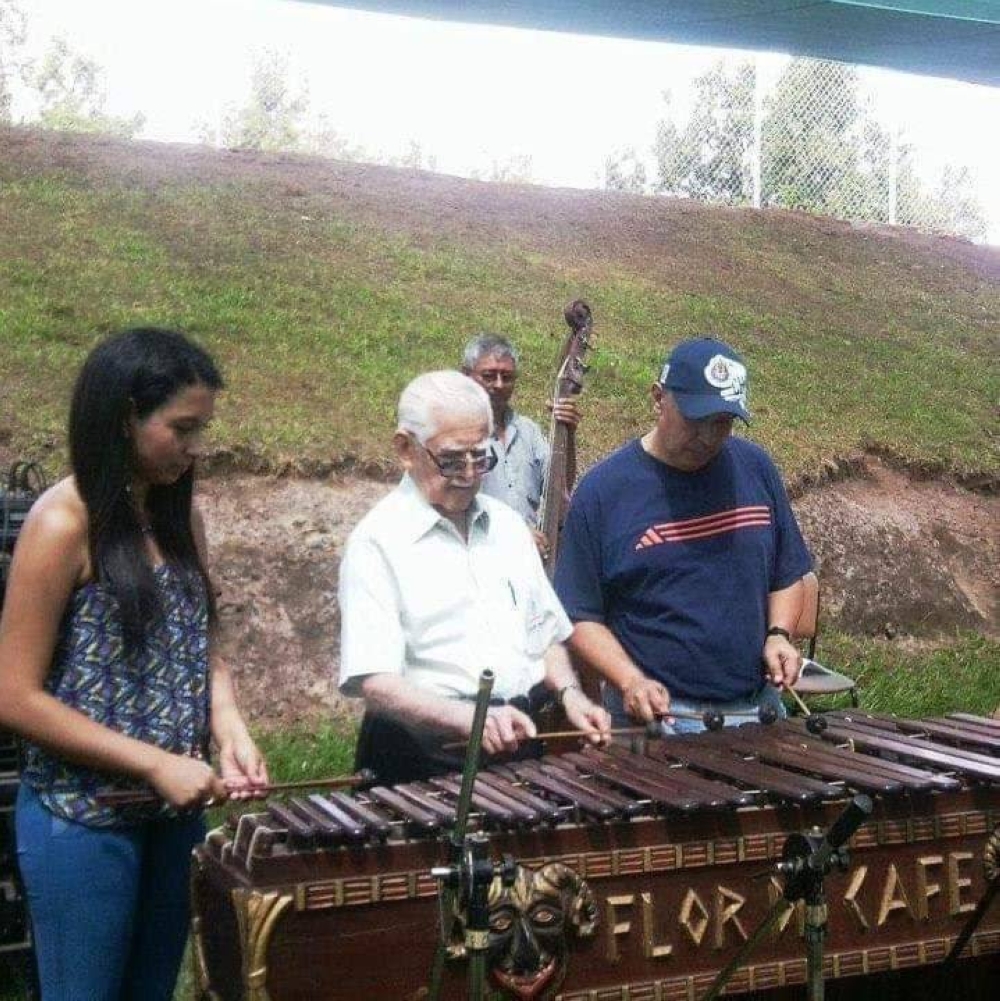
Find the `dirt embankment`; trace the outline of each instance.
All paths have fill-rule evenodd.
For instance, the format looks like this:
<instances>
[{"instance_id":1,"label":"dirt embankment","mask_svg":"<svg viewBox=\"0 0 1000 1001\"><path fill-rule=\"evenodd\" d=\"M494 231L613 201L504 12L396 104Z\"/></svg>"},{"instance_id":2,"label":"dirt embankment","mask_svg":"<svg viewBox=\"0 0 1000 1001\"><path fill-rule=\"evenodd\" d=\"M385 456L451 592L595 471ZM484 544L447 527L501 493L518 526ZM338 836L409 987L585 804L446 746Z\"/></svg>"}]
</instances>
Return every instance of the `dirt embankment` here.
<instances>
[{"instance_id":1,"label":"dirt embankment","mask_svg":"<svg viewBox=\"0 0 1000 1001\"><path fill-rule=\"evenodd\" d=\"M211 478L200 484L201 503L208 522L214 574L220 587L226 652L237 673L242 700L251 718L263 725L281 726L354 710L336 695L339 622L336 600L338 566L343 543L357 521L390 486L359 478L340 481L292 480L237 475ZM997 601L1000 584L1000 496L973 492L945 481L915 479L869 457L858 476L807 490L793 504L817 561L822 583L825 621L853 633L886 636L902 642L931 643L961 627L1000 636Z\"/></svg>"}]
</instances>

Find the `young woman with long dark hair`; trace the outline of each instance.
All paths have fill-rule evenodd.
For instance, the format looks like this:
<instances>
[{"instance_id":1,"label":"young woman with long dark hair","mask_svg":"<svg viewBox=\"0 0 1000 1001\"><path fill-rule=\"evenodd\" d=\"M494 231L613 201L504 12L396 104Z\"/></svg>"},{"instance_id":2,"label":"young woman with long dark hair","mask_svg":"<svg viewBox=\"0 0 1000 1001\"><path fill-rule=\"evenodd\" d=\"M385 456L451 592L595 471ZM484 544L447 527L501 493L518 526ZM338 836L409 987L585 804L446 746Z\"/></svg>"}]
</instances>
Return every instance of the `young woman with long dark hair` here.
<instances>
[{"instance_id":1,"label":"young woman with long dark hair","mask_svg":"<svg viewBox=\"0 0 1000 1001\"><path fill-rule=\"evenodd\" d=\"M0 628L0 724L24 737L25 759L16 813L18 852L32 919L44 1001L170 1001L187 937L189 851L205 835L201 808L215 796L246 795L267 782L266 768L236 706L232 679L214 644L215 606L207 572L204 527L192 500L193 467L223 379L209 355L178 332L139 327L106 340L90 353L75 383L69 426L72 474L39 497L23 528L14 555ZM155 790L155 805L109 806L96 794L113 788ZM209 745L215 739L220 774L210 764Z\"/></svg>"}]
</instances>

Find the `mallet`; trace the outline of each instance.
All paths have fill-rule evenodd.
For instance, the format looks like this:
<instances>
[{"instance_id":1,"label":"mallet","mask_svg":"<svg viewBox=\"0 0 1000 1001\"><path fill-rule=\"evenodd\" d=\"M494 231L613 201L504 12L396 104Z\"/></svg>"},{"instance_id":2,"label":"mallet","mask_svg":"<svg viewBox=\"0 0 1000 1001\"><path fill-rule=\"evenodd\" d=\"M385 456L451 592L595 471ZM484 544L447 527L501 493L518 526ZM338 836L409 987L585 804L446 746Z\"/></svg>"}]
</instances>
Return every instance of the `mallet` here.
<instances>
[{"instance_id":1,"label":"mallet","mask_svg":"<svg viewBox=\"0 0 1000 1001\"><path fill-rule=\"evenodd\" d=\"M336 788L360 786L369 784L376 778L370 769L363 769L351 775L330 778L273 783L250 790L251 794L247 799L260 799L274 793L311 788ZM125 806L151 804L161 802L163 798L155 792L128 790L105 790L96 792L95 799L100 806ZM232 790L223 797L216 797L204 802L203 806L214 806L221 802L228 801L236 790Z\"/></svg>"},{"instance_id":2,"label":"mallet","mask_svg":"<svg viewBox=\"0 0 1000 1001\"><path fill-rule=\"evenodd\" d=\"M664 736L660 723L661 719L687 719L701 722L707 730L714 732L723 729L727 717L748 717L755 718L765 726L771 725L777 721L778 717L777 711L771 706L763 706L754 711L739 711L726 714L712 710L699 713L680 711L668 711L643 726L612 728L608 734L612 736L633 736L644 735L650 739L657 739ZM586 731L576 730L538 733L534 739L541 740L593 736ZM445 746L464 746L459 744Z\"/></svg>"}]
</instances>

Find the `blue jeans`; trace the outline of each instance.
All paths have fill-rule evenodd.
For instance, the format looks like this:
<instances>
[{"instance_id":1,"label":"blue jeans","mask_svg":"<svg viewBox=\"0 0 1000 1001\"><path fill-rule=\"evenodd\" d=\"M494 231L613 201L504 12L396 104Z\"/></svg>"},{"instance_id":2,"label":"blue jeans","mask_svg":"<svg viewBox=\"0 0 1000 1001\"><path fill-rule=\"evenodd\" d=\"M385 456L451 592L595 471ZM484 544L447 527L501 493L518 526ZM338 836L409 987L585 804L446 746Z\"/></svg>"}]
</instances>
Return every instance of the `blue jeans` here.
<instances>
[{"instance_id":1,"label":"blue jeans","mask_svg":"<svg viewBox=\"0 0 1000 1001\"><path fill-rule=\"evenodd\" d=\"M188 933L190 853L204 835L204 822L201 814L154 821L123 829L96 829L61 819L45 808L33 790L21 783L16 810L18 856L30 909L43 1001L171 1001Z\"/></svg>"},{"instance_id":2,"label":"blue jeans","mask_svg":"<svg viewBox=\"0 0 1000 1001\"><path fill-rule=\"evenodd\" d=\"M772 684L765 684L748 698L724 702L688 699L671 696L670 708L679 713L702 715L708 710L726 715L725 725L736 725L747 722L757 722L757 713L765 706L774 708L779 719L788 716L779 692ZM636 725L636 721L624 710L620 689L606 682L603 686L603 705L611 715L613 727L628 727ZM676 719L671 726L664 720L660 721L662 732L666 735L703 732L706 728L700 719ZM737 713L748 715L731 715Z\"/></svg>"}]
</instances>

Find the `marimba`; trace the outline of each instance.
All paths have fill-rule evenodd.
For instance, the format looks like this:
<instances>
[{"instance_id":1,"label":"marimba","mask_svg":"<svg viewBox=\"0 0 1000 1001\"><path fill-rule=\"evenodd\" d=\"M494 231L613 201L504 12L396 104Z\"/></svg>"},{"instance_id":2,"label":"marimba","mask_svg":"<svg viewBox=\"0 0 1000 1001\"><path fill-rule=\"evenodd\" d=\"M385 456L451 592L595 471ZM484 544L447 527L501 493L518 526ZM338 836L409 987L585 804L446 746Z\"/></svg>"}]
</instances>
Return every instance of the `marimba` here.
<instances>
[{"instance_id":1,"label":"marimba","mask_svg":"<svg viewBox=\"0 0 1000 1001\"><path fill-rule=\"evenodd\" d=\"M489 836L493 855L512 854L528 875L506 894L497 882L497 921L491 916L491 959L499 997L561 998L565 1001L696 1001L783 892L773 869L788 835L830 825L856 790L871 795L875 812L852 840L850 870L828 876L829 933L825 955L828 999L854 997L878 975L919 968L906 997L957 997L939 987L921 996L988 886L983 855L996 854L1000 813L1000 722L961 714L918 721L843 712L829 714L827 731L814 736L800 719L669 738L636 747L589 748L485 769L476 781L473 824ZM438 885L430 869L448 861L446 837L460 787L458 775L416 783L278 800L213 832L195 854L192 876L196 965L204 996L232 1001L354 1001L359 998L416 999L422 996L439 936ZM765 997L801 997L806 968L801 908L772 930L730 982L728 993ZM959 964L941 983L968 981L964 997L993 996L987 985L1000 983L1000 904L988 909ZM520 920L550 973L543 984L511 974L509 928ZM464 960L449 961L443 997L465 998Z\"/></svg>"}]
</instances>

